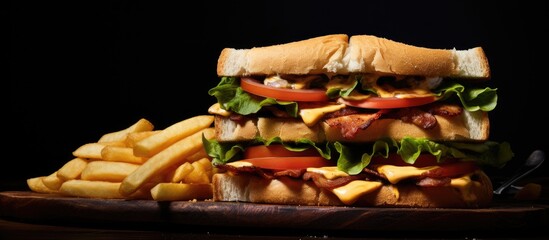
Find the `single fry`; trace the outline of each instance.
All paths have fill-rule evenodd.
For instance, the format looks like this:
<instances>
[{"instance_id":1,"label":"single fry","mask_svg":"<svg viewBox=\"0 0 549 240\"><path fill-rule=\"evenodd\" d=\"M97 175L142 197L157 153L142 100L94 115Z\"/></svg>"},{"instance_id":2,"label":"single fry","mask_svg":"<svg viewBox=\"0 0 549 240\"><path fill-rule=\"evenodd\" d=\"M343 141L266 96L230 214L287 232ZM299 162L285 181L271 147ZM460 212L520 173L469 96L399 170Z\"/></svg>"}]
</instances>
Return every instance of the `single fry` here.
<instances>
[{"instance_id":1,"label":"single fry","mask_svg":"<svg viewBox=\"0 0 549 240\"><path fill-rule=\"evenodd\" d=\"M187 175L191 172L193 171L194 167L189 162L185 162L177 168L176 169L173 173L173 175L170 180L171 182L176 183L182 182Z\"/></svg>"},{"instance_id":2,"label":"single fry","mask_svg":"<svg viewBox=\"0 0 549 240\"><path fill-rule=\"evenodd\" d=\"M201 149L187 158L187 161L190 162L194 162L203 158L207 158L208 156L204 148Z\"/></svg>"},{"instance_id":3,"label":"single fry","mask_svg":"<svg viewBox=\"0 0 549 240\"><path fill-rule=\"evenodd\" d=\"M210 127L214 120L214 116L210 115L200 115L190 118L189 118L174 124L156 134L146 138L136 143L134 147L134 155L142 157L151 157L167 147L180 140L206 128Z\"/></svg>"},{"instance_id":4,"label":"single fry","mask_svg":"<svg viewBox=\"0 0 549 240\"><path fill-rule=\"evenodd\" d=\"M58 177L63 181L67 181L73 179L79 178L82 172L88 163L88 161L84 159L80 158L74 158L63 165L57 172L57 177Z\"/></svg>"},{"instance_id":5,"label":"single fry","mask_svg":"<svg viewBox=\"0 0 549 240\"><path fill-rule=\"evenodd\" d=\"M61 185L64 181L60 179L57 175L57 171L47 176L42 178L42 181L45 186L52 190L53 190L57 191L60 187Z\"/></svg>"},{"instance_id":6,"label":"single fry","mask_svg":"<svg viewBox=\"0 0 549 240\"><path fill-rule=\"evenodd\" d=\"M206 128L173 144L152 157L123 180L120 186L120 193L125 196L129 196L136 191L156 175L159 175L168 169L173 168L183 163L186 158L203 147L202 142L202 138L211 139L215 136L215 132L214 128Z\"/></svg>"},{"instance_id":7,"label":"single fry","mask_svg":"<svg viewBox=\"0 0 549 240\"><path fill-rule=\"evenodd\" d=\"M115 132L108 133L103 135L98 141L99 143L106 142L111 142L124 141L126 138L128 133L147 131L151 131L154 129L154 125L149 121L146 119L142 118L128 128Z\"/></svg>"},{"instance_id":8,"label":"single fry","mask_svg":"<svg viewBox=\"0 0 549 240\"><path fill-rule=\"evenodd\" d=\"M175 201L198 200L202 200L209 199L213 197L213 190L211 184L196 184L174 183L160 183L153 187L150 191L153 199L157 201Z\"/></svg>"},{"instance_id":9,"label":"single fry","mask_svg":"<svg viewBox=\"0 0 549 240\"><path fill-rule=\"evenodd\" d=\"M36 177L27 179L27 184L31 191L41 193L57 193L57 191L49 188L45 185L44 184L42 180L45 176L39 176L41 177Z\"/></svg>"},{"instance_id":10,"label":"single fry","mask_svg":"<svg viewBox=\"0 0 549 240\"><path fill-rule=\"evenodd\" d=\"M183 182L187 183L204 184L211 183L211 163L207 158L203 158L200 160L196 161L191 164L193 168L193 170L186 175L183 179Z\"/></svg>"},{"instance_id":11,"label":"single fry","mask_svg":"<svg viewBox=\"0 0 549 240\"><path fill-rule=\"evenodd\" d=\"M101 143L91 143L85 144L81 146L74 151L73 152L73 157L86 158L101 159L102 157L101 153L103 148L107 146L125 146L125 142L105 142Z\"/></svg>"},{"instance_id":12,"label":"single fry","mask_svg":"<svg viewBox=\"0 0 549 240\"><path fill-rule=\"evenodd\" d=\"M131 147L133 148L137 142L138 142L144 139L160 132L160 130L155 130L153 131L146 131L138 132L128 133L125 140L126 146Z\"/></svg>"},{"instance_id":13,"label":"single fry","mask_svg":"<svg viewBox=\"0 0 549 240\"><path fill-rule=\"evenodd\" d=\"M81 180L100 181L120 182L131 173L137 169L140 165L129 163L121 162L97 161L89 162L82 172L81 175Z\"/></svg>"},{"instance_id":14,"label":"single fry","mask_svg":"<svg viewBox=\"0 0 549 240\"><path fill-rule=\"evenodd\" d=\"M120 162L125 162L130 163L141 164L147 160L148 158L141 157L137 157L133 155L133 148L129 147L109 146L105 146L101 151L101 159L105 161Z\"/></svg>"},{"instance_id":15,"label":"single fry","mask_svg":"<svg viewBox=\"0 0 549 240\"><path fill-rule=\"evenodd\" d=\"M78 197L94 198L117 199L124 198L118 191L119 185L120 187L120 182L115 183L115 182L96 181L78 180L70 180L63 183L60 188L59 191L61 194Z\"/></svg>"},{"instance_id":16,"label":"single fry","mask_svg":"<svg viewBox=\"0 0 549 240\"><path fill-rule=\"evenodd\" d=\"M116 199L151 199L150 191L138 191L130 196L125 197L121 195L118 190L120 186L120 182L92 181L83 180L75 179L64 182L60 188L59 193L70 196L78 197L91 198Z\"/></svg>"}]
</instances>

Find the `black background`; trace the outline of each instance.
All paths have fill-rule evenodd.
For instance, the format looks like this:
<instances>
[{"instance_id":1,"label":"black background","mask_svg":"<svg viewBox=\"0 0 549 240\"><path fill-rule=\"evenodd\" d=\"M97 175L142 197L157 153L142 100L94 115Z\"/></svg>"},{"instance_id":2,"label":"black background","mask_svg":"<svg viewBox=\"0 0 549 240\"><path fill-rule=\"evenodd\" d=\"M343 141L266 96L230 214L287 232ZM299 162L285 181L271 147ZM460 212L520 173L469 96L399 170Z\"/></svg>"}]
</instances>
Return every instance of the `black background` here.
<instances>
[{"instance_id":1,"label":"black background","mask_svg":"<svg viewBox=\"0 0 549 240\"><path fill-rule=\"evenodd\" d=\"M515 166L537 148L548 152L547 94L547 42L549 7L545 1L498 1L493 3L473 1L310 1L199 1L149 1L69 1L11 2L9 25L10 45L9 50L10 78L8 106L3 116L6 121L0 166L0 181L13 183L7 189L26 188L24 179L50 174L72 158L72 151L83 144L96 141L105 133L124 129L144 117L161 129L188 117L207 113L208 107L216 101L206 93L219 82L216 73L217 58L223 47L245 48L283 43L327 34L344 33L349 35L370 34L423 47L465 49L478 46L483 47L490 61L492 76L489 86L498 88L499 101L496 110L490 112L492 140L510 142L516 154ZM544 176L548 163L535 173Z\"/></svg>"}]
</instances>

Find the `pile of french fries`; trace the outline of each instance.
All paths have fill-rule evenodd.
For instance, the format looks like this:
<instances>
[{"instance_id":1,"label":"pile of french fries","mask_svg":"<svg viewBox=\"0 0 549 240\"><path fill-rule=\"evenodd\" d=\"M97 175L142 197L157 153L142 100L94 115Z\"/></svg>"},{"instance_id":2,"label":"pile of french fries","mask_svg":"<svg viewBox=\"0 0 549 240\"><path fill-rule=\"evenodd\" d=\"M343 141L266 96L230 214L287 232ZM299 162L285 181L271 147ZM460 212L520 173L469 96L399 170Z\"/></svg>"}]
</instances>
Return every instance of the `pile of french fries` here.
<instances>
[{"instance_id":1,"label":"pile of french fries","mask_svg":"<svg viewBox=\"0 0 549 240\"><path fill-rule=\"evenodd\" d=\"M96 142L82 145L73 152L74 159L69 161L56 171L46 176L41 176L27 179L27 184L32 191L42 193L55 193L75 197L113 199L153 199L159 201L200 200L211 199L213 194L211 183L212 176L216 170L211 164L211 160L207 155L203 147L202 138L210 139L214 138L214 130L211 126L214 120L212 115L200 115L180 121L162 130L154 130L154 125L146 119L141 119L126 129L105 134Z\"/></svg>"}]
</instances>

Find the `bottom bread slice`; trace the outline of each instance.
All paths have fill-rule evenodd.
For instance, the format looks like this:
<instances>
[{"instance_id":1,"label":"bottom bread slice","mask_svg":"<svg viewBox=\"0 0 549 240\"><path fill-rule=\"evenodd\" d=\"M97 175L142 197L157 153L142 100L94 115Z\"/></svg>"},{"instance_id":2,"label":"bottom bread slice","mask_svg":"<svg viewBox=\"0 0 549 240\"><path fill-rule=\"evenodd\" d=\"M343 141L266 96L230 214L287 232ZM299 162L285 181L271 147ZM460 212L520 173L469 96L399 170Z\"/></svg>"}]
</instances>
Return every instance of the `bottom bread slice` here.
<instances>
[{"instance_id":1,"label":"bottom bread slice","mask_svg":"<svg viewBox=\"0 0 549 240\"><path fill-rule=\"evenodd\" d=\"M344 206L337 196L328 190L317 187L313 182L289 177L284 177L273 179L268 179L249 174L216 173L213 177L213 201L245 202L275 204L321 206ZM465 190L452 187L421 187L411 183L393 185L387 184L375 191L361 196L352 206L400 207L437 208L476 208L489 206L492 200L492 185L490 180L483 171L478 171L474 174L470 187Z\"/></svg>"}]
</instances>

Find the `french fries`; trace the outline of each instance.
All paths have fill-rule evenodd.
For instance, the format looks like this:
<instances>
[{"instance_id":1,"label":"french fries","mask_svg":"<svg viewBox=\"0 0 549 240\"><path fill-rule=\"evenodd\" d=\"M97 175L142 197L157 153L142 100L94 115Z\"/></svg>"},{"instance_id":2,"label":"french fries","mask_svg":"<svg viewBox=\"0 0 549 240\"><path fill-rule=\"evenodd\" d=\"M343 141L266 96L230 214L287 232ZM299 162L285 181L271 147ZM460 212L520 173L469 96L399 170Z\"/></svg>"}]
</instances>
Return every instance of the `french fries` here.
<instances>
[{"instance_id":1,"label":"french fries","mask_svg":"<svg viewBox=\"0 0 549 240\"><path fill-rule=\"evenodd\" d=\"M189 156L190 156L202 148L202 138L203 134L206 139L214 138L214 128L206 128L194 134L175 143L152 157L127 177L125 178L120 187L120 193L125 196L129 196L140 188L146 182L156 175L161 173L166 170L175 165L180 164Z\"/></svg>"},{"instance_id":2,"label":"french fries","mask_svg":"<svg viewBox=\"0 0 549 240\"><path fill-rule=\"evenodd\" d=\"M125 141L124 141L127 146L127 147L131 147L133 149L136 143L148 137L158 133L161 131L159 130L156 130L152 131L146 131L138 132L128 133L126 138Z\"/></svg>"},{"instance_id":3,"label":"french fries","mask_svg":"<svg viewBox=\"0 0 549 240\"><path fill-rule=\"evenodd\" d=\"M131 173L137 169L139 165L129 163L121 162L97 161L93 161L88 163L86 167L81 174L81 180L98 181L121 182Z\"/></svg>"},{"instance_id":4,"label":"french fries","mask_svg":"<svg viewBox=\"0 0 549 240\"><path fill-rule=\"evenodd\" d=\"M102 151L105 147L110 146L125 146L123 142L105 142L101 143L91 143L85 144L81 146L73 152L73 156L81 158L101 159L102 157Z\"/></svg>"},{"instance_id":5,"label":"french fries","mask_svg":"<svg viewBox=\"0 0 549 240\"><path fill-rule=\"evenodd\" d=\"M125 197L120 194L118 190L121 182L95 181L81 180L73 179L75 180L70 180L62 184L59 190L60 193L66 195L78 197L91 198L116 199L122 199L126 198L131 199L137 199L148 198L139 192L130 197Z\"/></svg>"},{"instance_id":6,"label":"french fries","mask_svg":"<svg viewBox=\"0 0 549 240\"><path fill-rule=\"evenodd\" d=\"M27 184L31 191L42 193L55 193L75 197L113 199L152 199L158 201L204 200L211 198L213 194L211 183L212 176L215 171L211 164L211 159L206 153L202 143L202 137L213 139L215 130L211 127L214 116L202 115L189 118L174 124L162 130L154 130L154 125L146 119L141 119L130 126L119 131L103 134L97 142L83 144L72 152L74 158L69 161L56 171L46 176L41 176L27 179Z\"/></svg>"},{"instance_id":7,"label":"french fries","mask_svg":"<svg viewBox=\"0 0 549 240\"><path fill-rule=\"evenodd\" d=\"M191 164L193 168L192 172L191 170L186 176L185 175L182 181L189 183L204 184L209 183L211 178L212 178L212 168L211 163L208 158L203 158L199 160L192 163Z\"/></svg>"},{"instance_id":8,"label":"french fries","mask_svg":"<svg viewBox=\"0 0 549 240\"><path fill-rule=\"evenodd\" d=\"M190 162L186 162L182 164L171 174L171 177L169 177L170 181L174 183L182 182L187 175L194 170L194 168L191 164Z\"/></svg>"},{"instance_id":9,"label":"french fries","mask_svg":"<svg viewBox=\"0 0 549 240\"><path fill-rule=\"evenodd\" d=\"M42 178L42 182L44 185L45 186L50 189L53 190L57 191L60 187L64 181L60 179L57 175L57 171L47 176Z\"/></svg>"},{"instance_id":10,"label":"french fries","mask_svg":"<svg viewBox=\"0 0 549 240\"><path fill-rule=\"evenodd\" d=\"M203 116L198 116L184 120L170 126L164 130L158 133L144 139L136 143L134 147L134 155L144 157L151 157L157 153L178 141L199 131L208 127L212 124L214 120L214 116L205 115L201 115Z\"/></svg>"},{"instance_id":11,"label":"french fries","mask_svg":"<svg viewBox=\"0 0 549 240\"><path fill-rule=\"evenodd\" d=\"M44 185L43 180L44 176L39 176L41 177L36 177L28 179L27 180L27 184L32 191L42 193L57 193L57 190L51 189Z\"/></svg>"},{"instance_id":12,"label":"french fries","mask_svg":"<svg viewBox=\"0 0 549 240\"><path fill-rule=\"evenodd\" d=\"M157 201L168 201L187 200L191 200L195 199L198 200L202 200L207 199L212 197L212 188L211 184L198 184L176 183L160 183L151 189L152 198Z\"/></svg>"},{"instance_id":13,"label":"french fries","mask_svg":"<svg viewBox=\"0 0 549 240\"><path fill-rule=\"evenodd\" d=\"M141 164L145 162L148 158L140 157L135 156L133 153L133 148L129 147L107 146L105 146L101 151L101 159L105 161L122 162Z\"/></svg>"},{"instance_id":14,"label":"french fries","mask_svg":"<svg viewBox=\"0 0 549 240\"><path fill-rule=\"evenodd\" d=\"M130 133L146 131L151 131L154 129L154 125L149 121L145 119L141 119L131 126L125 129L115 132L104 134L98 141L98 143L111 142L117 142L124 141L128 134Z\"/></svg>"},{"instance_id":15,"label":"french fries","mask_svg":"<svg viewBox=\"0 0 549 240\"><path fill-rule=\"evenodd\" d=\"M74 158L62 166L57 172L57 177L64 181L75 179L79 177L86 166L88 162L87 160L80 158Z\"/></svg>"}]
</instances>

